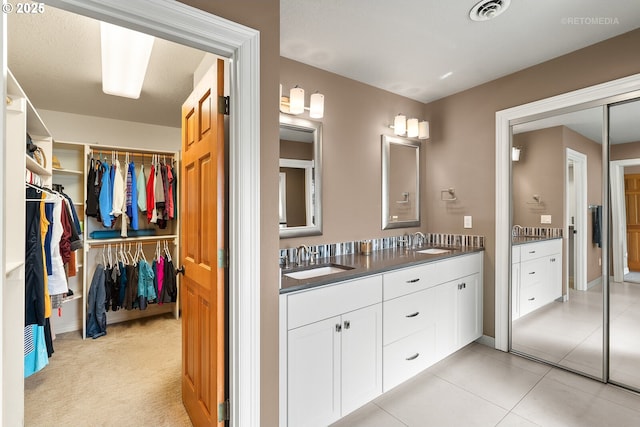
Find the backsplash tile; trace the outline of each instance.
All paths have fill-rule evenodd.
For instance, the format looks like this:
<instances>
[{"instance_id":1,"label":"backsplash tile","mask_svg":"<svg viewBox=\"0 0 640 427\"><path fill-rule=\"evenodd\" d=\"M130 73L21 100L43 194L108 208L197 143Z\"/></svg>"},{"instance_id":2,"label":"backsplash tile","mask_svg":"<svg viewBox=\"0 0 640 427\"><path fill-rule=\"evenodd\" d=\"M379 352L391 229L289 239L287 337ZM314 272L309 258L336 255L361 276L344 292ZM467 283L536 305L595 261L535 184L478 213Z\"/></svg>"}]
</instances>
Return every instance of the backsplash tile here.
<instances>
[{"instance_id":1,"label":"backsplash tile","mask_svg":"<svg viewBox=\"0 0 640 427\"><path fill-rule=\"evenodd\" d=\"M515 228L513 233L513 237L550 237L554 238L563 237L563 228L539 227L521 227L519 228Z\"/></svg>"},{"instance_id":2,"label":"backsplash tile","mask_svg":"<svg viewBox=\"0 0 640 427\"><path fill-rule=\"evenodd\" d=\"M425 245L440 245L466 247L473 247L484 248L485 242L485 236L465 235L437 233L425 233ZM309 246L309 251L317 253L317 259L335 256L353 254L359 252L360 244L361 240L329 244ZM374 239L366 239L361 241L371 241L372 245L372 250L375 251L397 247L413 246L415 235L404 235ZM296 253L297 248L279 249L279 260L287 257L290 262L296 262ZM297 262L303 262L309 260L309 254L305 253L302 259Z\"/></svg>"}]
</instances>

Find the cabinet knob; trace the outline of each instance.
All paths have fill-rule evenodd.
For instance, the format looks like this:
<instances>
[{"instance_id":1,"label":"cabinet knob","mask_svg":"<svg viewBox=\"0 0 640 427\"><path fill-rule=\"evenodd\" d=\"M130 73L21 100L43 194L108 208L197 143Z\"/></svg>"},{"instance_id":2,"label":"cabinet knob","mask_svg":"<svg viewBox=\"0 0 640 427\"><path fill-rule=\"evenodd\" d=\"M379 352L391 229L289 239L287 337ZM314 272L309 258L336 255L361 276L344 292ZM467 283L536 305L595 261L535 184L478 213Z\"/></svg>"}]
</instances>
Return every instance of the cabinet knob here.
<instances>
[{"instance_id":1,"label":"cabinet knob","mask_svg":"<svg viewBox=\"0 0 640 427\"><path fill-rule=\"evenodd\" d=\"M411 361L414 360L419 357L419 353L415 353L415 354L411 356L406 358L407 361Z\"/></svg>"},{"instance_id":2,"label":"cabinet knob","mask_svg":"<svg viewBox=\"0 0 640 427\"><path fill-rule=\"evenodd\" d=\"M419 315L419 312L414 312L416 313L409 314L404 317L411 318L415 317Z\"/></svg>"},{"instance_id":3,"label":"cabinet knob","mask_svg":"<svg viewBox=\"0 0 640 427\"><path fill-rule=\"evenodd\" d=\"M415 279L414 279L406 281L406 283L415 283L419 281L421 279L417 278Z\"/></svg>"},{"instance_id":4,"label":"cabinet knob","mask_svg":"<svg viewBox=\"0 0 640 427\"><path fill-rule=\"evenodd\" d=\"M336 332L341 332L342 328L342 325L340 324L336 324L335 327Z\"/></svg>"},{"instance_id":5,"label":"cabinet knob","mask_svg":"<svg viewBox=\"0 0 640 427\"><path fill-rule=\"evenodd\" d=\"M344 329L349 329L350 327L350 321L344 321Z\"/></svg>"}]
</instances>

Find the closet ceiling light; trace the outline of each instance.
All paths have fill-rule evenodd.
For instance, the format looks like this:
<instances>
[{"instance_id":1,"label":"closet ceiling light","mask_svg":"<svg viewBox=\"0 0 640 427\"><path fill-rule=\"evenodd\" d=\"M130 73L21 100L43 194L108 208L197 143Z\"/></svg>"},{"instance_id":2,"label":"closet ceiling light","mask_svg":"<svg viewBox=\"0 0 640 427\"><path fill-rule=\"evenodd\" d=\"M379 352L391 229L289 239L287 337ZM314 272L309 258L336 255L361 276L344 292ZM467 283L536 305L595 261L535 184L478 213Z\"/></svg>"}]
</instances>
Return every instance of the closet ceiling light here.
<instances>
[{"instance_id":1,"label":"closet ceiling light","mask_svg":"<svg viewBox=\"0 0 640 427\"><path fill-rule=\"evenodd\" d=\"M136 99L140 97L141 90L149 61L154 40L153 36L148 35L107 23L101 22L102 85L104 93L119 96Z\"/></svg>"}]
</instances>

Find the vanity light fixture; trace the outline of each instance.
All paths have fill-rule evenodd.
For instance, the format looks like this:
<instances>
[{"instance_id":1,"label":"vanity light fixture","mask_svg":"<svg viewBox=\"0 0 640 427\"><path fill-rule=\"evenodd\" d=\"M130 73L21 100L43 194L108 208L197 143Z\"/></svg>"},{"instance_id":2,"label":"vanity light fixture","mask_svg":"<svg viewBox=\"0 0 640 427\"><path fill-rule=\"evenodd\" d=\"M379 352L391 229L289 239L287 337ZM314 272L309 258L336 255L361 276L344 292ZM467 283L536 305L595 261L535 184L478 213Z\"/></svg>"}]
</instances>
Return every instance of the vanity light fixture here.
<instances>
[{"instance_id":1,"label":"vanity light fixture","mask_svg":"<svg viewBox=\"0 0 640 427\"><path fill-rule=\"evenodd\" d=\"M514 147L516 146L512 147L512 161L516 161L516 162L520 160L521 148L519 147Z\"/></svg>"},{"instance_id":2,"label":"vanity light fixture","mask_svg":"<svg viewBox=\"0 0 640 427\"><path fill-rule=\"evenodd\" d=\"M323 118L324 112L324 95L318 92L314 93L310 96L310 106L306 108L304 103L305 99L305 90L296 85L294 88L290 89L289 96L282 96L282 84L280 84L280 104L279 108L282 113L297 115L304 113L305 110L309 110L309 118Z\"/></svg>"},{"instance_id":3,"label":"vanity light fixture","mask_svg":"<svg viewBox=\"0 0 640 427\"><path fill-rule=\"evenodd\" d=\"M103 92L107 94L135 99L139 98L147 69L154 41L153 36L142 33L105 22L100 22L101 36L102 80Z\"/></svg>"},{"instance_id":4,"label":"vanity light fixture","mask_svg":"<svg viewBox=\"0 0 640 427\"><path fill-rule=\"evenodd\" d=\"M429 139L429 121L420 121L416 118L407 119L405 115L400 112L394 119L394 125L389 127L394 129L395 135L401 136L405 136L409 138L417 138L421 140Z\"/></svg>"}]
</instances>

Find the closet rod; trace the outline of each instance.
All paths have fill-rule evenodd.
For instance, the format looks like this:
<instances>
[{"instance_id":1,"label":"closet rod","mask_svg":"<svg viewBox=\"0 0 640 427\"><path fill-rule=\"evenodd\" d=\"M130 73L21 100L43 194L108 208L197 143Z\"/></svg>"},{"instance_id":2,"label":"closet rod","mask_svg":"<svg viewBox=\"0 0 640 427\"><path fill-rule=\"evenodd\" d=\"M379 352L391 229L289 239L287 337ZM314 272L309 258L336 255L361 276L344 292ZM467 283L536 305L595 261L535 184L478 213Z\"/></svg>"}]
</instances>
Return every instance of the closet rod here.
<instances>
[{"instance_id":1,"label":"closet rod","mask_svg":"<svg viewBox=\"0 0 640 427\"><path fill-rule=\"evenodd\" d=\"M107 150L106 150L92 150L93 155L100 154L107 156L111 156L111 154L116 153L116 155L124 155L128 154L133 157L148 157L150 158L154 156L158 156L173 157L175 153L166 153L162 152L152 153L143 153L132 151Z\"/></svg>"},{"instance_id":2,"label":"closet rod","mask_svg":"<svg viewBox=\"0 0 640 427\"><path fill-rule=\"evenodd\" d=\"M139 244L146 245L155 245L159 242L168 241L167 239L159 239L157 240L137 241L117 242L107 243L95 244L91 244L91 248L102 248L110 246L117 247L121 245L121 244L126 246L131 245L135 245Z\"/></svg>"}]
</instances>

